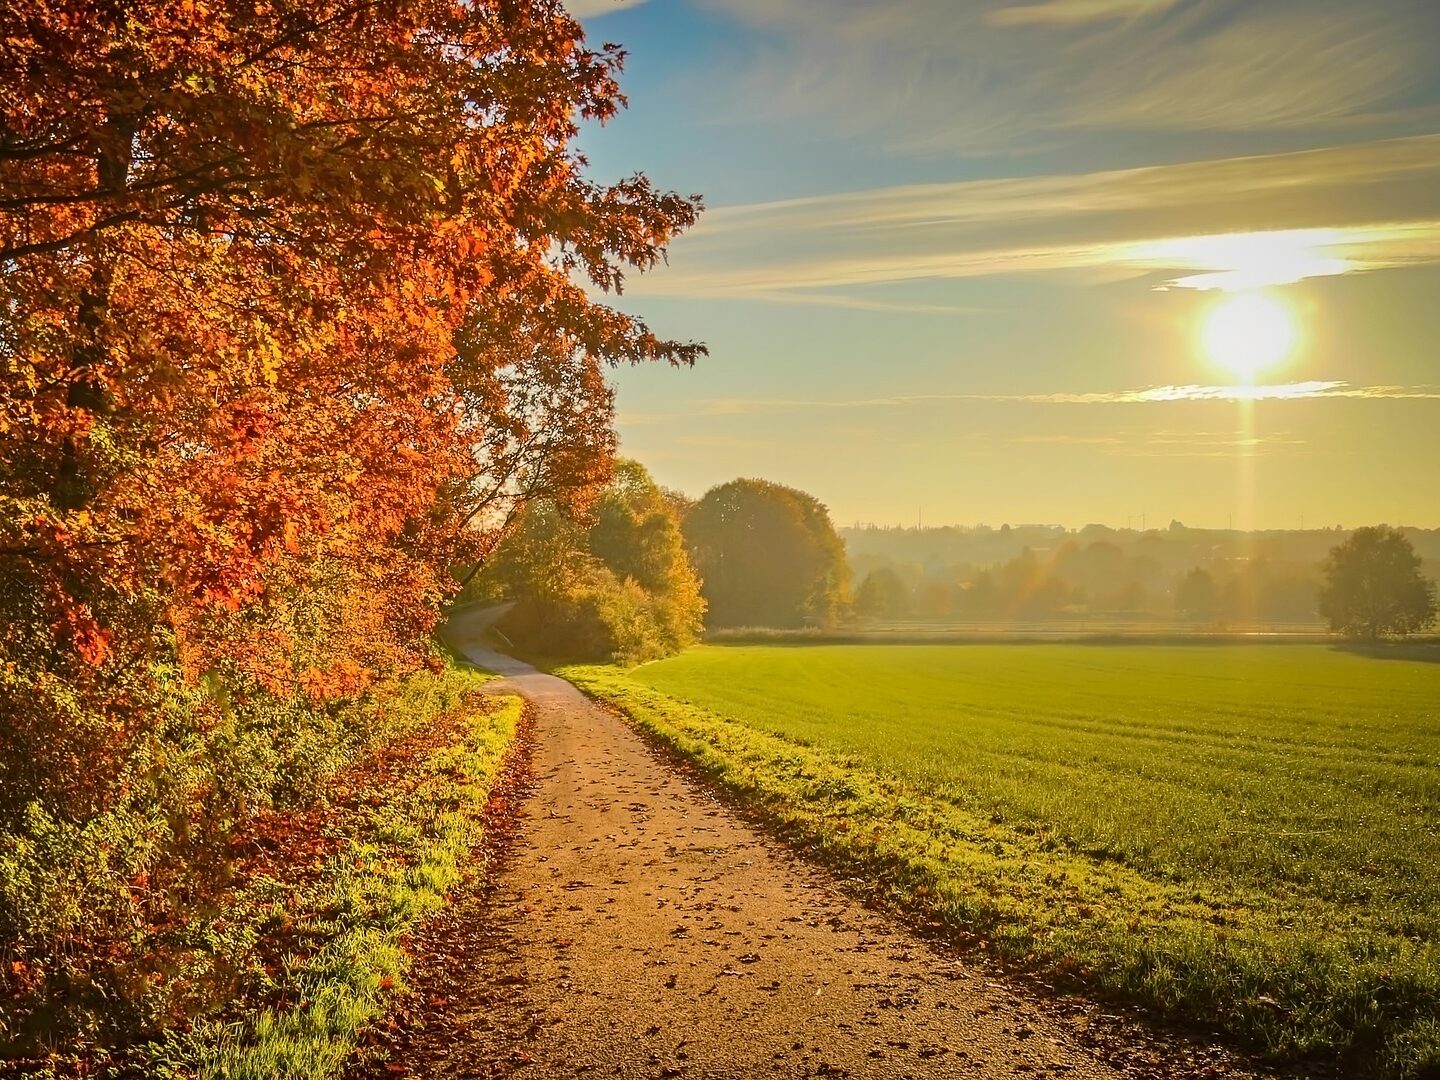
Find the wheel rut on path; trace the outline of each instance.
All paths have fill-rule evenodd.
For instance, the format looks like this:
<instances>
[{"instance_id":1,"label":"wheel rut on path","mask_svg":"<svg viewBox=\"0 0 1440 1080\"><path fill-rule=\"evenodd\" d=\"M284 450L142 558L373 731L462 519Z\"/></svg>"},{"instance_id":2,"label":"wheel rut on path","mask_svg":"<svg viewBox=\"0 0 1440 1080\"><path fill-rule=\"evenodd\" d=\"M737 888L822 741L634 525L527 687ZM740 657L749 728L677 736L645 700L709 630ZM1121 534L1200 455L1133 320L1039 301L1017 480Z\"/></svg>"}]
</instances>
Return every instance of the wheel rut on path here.
<instances>
[{"instance_id":1,"label":"wheel rut on path","mask_svg":"<svg viewBox=\"0 0 1440 1080\"><path fill-rule=\"evenodd\" d=\"M472 945L444 948L446 955L420 964L416 975L436 1014L396 1047L389 1073L451 1078L521 1074L537 1077L1055 1077L1087 1079L1158 1074L1109 1065L1058 1013L983 970L957 960L840 891L827 873L807 864L736 816L715 795L670 767L622 720L589 701L570 684L480 646L462 647L473 661L505 677L495 689L523 694L534 706L530 793L518 806L512 846L490 869L487 885L445 917Z\"/></svg>"}]
</instances>

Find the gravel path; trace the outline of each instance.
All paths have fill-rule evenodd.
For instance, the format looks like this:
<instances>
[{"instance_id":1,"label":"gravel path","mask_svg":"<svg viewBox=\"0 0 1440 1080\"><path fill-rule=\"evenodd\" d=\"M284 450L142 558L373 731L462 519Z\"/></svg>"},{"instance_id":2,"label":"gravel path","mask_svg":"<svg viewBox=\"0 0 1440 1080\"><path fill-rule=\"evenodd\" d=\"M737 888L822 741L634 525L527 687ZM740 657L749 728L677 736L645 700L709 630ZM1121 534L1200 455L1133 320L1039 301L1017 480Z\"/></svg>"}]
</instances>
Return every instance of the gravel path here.
<instances>
[{"instance_id":1,"label":"gravel path","mask_svg":"<svg viewBox=\"0 0 1440 1080\"><path fill-rule=\"evenodd\" d=\"M517 691L534 703L531 791L516 809L514 841L481 894L461 904L420 952L419 985L429 1004L393 1042L389 1073L442 1077L487 1077L518 1072L537 1077L745 1077L768 1076L1100 1078L1123 1075L1086 1047L1058 1013L932 947L838 891L824 872L808 866L741 821L709 793L668 766L623 722L590 702L570 684L482 647L460 642L474 661L507 677L499 688Z\"/></svg>"},{"instance_id":2,"label":"gravel path","mask_svg":"<svg viewBox=\"0 0 1440 1080\"><path fill-rule=\"evenodd\" d=\"M830 1077L881 1078L1126 1078L1130 1080L1252 1080L1258 1074L1232 1052L1203 1038L1143 1028L1092 1003L1044 997L951 955L839 890L836 881L744 822L708 789L648 746L628 725L568 684L481 644L488 617L469 612L450 619L446 640L477 664L504 676L494 689L522 694L531 704L521 735L528 752L517 758L492 807L491 859L483 886L457 899L414 940L413 995L387 1028L373 1033L380 1053L350 1078L412 1076L449 1080L506 1076L675 1078Z\"/></svg>"}]
</instances>

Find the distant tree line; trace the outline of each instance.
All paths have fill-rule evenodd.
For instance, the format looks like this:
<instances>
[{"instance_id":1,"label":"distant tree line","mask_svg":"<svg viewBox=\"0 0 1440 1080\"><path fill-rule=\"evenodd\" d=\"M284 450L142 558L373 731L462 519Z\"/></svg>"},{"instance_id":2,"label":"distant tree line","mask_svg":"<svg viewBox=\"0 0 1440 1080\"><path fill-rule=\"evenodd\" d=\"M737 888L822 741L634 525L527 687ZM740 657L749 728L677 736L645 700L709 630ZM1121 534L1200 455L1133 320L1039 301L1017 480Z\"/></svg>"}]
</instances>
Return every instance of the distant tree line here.
<instances>
[{"instance_id":1,"label":"distant tree line","mask_svg":"<svg viewBox=\"0 0 1440 1080\"><path fill-rule=\"evenodd\" d=\"M1031 620L1084 615L1180 617L1201 622L1314 622L1318 574L1314 566L1274 563L1266 559L1216 558L1206 567L1193 566L1183 573L1172 573L1144 549L1126 551L1107 539L1085 544L1069 538L1050 550L1025 549L998 565L917 566L913 564L881 565L864 576L856 593L855 612L862 617L881 618Z\"/></svg>"},{"instance_id":2,"label":"distant tree line","mask_svg":"<svg viewBox=\"0 0 1440 1080\"><path fill-rule=\"evenodd\" d=\"M844 549L823 504L805 492L763 480L740 479L718 486L694 502L677 492L660 489L638 462L620 462L614 479L587 513L576 514L546 500L533 501L465 592L470 601L514 604L499 622L500 631L526 651L558 656L639 662L675 652L696 640L702 629L747 626L787 628L832 625L850 613L850 573Z\"/></svg>"},{"instance_id":3,"label":"distant tree line","mask_svg":"<svg viewBox=\"0 0 1440 1080\"><path fill-rule=\"evenodd\" d=\"M842 529L859 582L855 598L855 614L873 620L933 620L1028 621L1069 618L1128 616L1146 620L1180 620L1218 628L1259 624L1328 624L1337 632L1373 635L1350 615L1335 616L1330 584L1337 540L1345 535L1335 530L1254 534L1190 529L1173 522L1169 529L1139 532L1091 526L1076 533L1052 526L963 529ZM1389 529L1383 526L1356 532L1367 551L1386 553L1398 566L1403 551L1416 580L1424 582L1424 564L1411 538L1440 553L1440 532ZM1375 635L1413 632L1427 627L1422 587L1411 583L1404 606L1407 618L1374 616Z\"/></svg>"},{"instance_id":4,"label":"distant tree line","mask_svg":"<svg viewBox=\"0 0 1440 1080\"><path fill-rule=\"evenodd\" d=\"M1167 576L1178 576L1194 566L1205 566L1216 560L1263 559L1273 565L1297 565L1315 569L1352 530L1337 526L1249 531L1190 527L1174 520L1164 527L1143 529L1091 524L1077 529L1056 525L890 526L856 525L838 528L858 577L881 565L912 566L928 570L957 566L990 567L1009 561L1028 547L1042 557L1069 539L1083 546L1104 540L1128 554L1153 559ZM1440 569L1440 529L1401 528L1432 576Z\"/></svg>"},{"instance_id":5,"label":"distant tree line","mask_svg":"<svg viewBox=\"0 0 1440 1080\"><path fill-rule=\"evenodd\" d=\"M544 500L533 502L469 591L470 596L515 605L499 626L516 644L532 652L635 662L667 655L695 641L704 629L829 627L856 619L872 625L917 620L1002 624L1056 620L1182 621L1199 628L1223 629L1259 625L1328 625L1333 632L1370 639L1421 632L1435 622L1435 591L1407 534L1383 526L1361 529L1337 546L1337 533L1219 534L1172 525L1169 529L1132 534L1093 527L1073 533L1047 526L968 530L835 530L826 507L810 494L765 480L739 479L715 487L698 500L659 488L640 465L627 461L586 517ZM994 562L945 562L945 554L1009 554ZM891 559L890 552L922 558Z\"/></svg>"}]
</instances>

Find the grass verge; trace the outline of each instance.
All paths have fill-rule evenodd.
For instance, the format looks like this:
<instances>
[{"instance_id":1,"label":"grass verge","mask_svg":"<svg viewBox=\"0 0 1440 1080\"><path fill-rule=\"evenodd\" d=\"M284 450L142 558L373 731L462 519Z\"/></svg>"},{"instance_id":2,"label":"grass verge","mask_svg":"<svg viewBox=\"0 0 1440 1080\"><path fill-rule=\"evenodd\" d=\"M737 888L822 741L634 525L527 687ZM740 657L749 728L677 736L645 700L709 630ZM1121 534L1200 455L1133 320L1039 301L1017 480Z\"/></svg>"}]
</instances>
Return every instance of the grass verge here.
<instances>
[{"instance_id":1,"label":"grass verge","mask_svg":"<svg viewBox=\"0 0 1440 1080\"><path fill-rule=\"evenodd\" d=\"M1440 1075L1440 954L1425 937L1377 937L1364 925L1308 925L1258 889L1178 880L1142 873L1122 861L1078 853L1040 830L1026 830L978 814L845 754L781 738L646 687L616 668L573 666L556 671L695 762L708 777L743 800L784 837L822 859L875 880L885 899L1014 964L1146 1006L1166 1017L1216 1025L1275 1060L1335 1061L1346 1074L1414 1078Z\"/></svg>"},{"instance_id":2,"label":"grass verge","mask_svg":"<svg viewBox=\"0 0 1440 1080\"><path fill-rule=\"evenodd\" d=\"M401 942L420 919L445 904L447 893L463 880L471 853L481 836L483 810L521 716L522 704L518 697L483 698L474 692L487 678L470 671L450 675L466 684L463 715L453 738L407 766L401 782L373 786L354 801L357 810L339 825L343 834L303 886L279 876L262 875L249 882L233 906L236 920L254 928L251 935L277 937L285 944L248 1009L200 1022L154 1046L146 1070L150 1075L253 1080L320 1080L338 1075L364 1026L382 1015L391 997L402 988L408 961Z\"/></svg>"}]
</instances>

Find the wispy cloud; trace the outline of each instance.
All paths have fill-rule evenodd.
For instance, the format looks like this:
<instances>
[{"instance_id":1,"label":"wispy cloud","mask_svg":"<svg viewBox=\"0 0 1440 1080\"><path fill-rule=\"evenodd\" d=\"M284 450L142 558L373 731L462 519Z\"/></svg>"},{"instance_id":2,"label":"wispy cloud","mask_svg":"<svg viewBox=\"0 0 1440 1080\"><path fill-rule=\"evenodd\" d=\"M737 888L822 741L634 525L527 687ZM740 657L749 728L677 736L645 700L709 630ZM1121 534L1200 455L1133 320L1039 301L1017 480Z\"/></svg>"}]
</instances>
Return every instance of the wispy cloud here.
<instances>
[{"instance_id":1,"label":"wispy cloud","mask_svg":"<svg viewBox=\"0 0 1440 1080\"><path fill-rule=\"evenodd\" d=\"M907 314L975 314L988 312L992 309L970 306L858 297L840 293L776 291L747 293L746 299L783 304L830 307L866 311Z\"/></svg>"},{"instance_id":2,"label":"wispy cloud","mask_svg":"<svg viewBox=\"0 0 1440 1080\"><path fill-rule=\"evenodd\" d=\"M1232 131L1335 128L1359 116L1410 106L1431 75L1440 9L1430 0L1266 0L1038 0L904 0L708 0L767 32L773 46L755 53L740 81L752 94L745 115L799 115L849 132L866 127L899 149L973 154L982 148L1012 150L1060 132L1098 129Z\"/></svg>"},{"instance_id":3,"label":"wispy cloud","mask_svg":"<svg viewBox=\"0 0 1440 1080\"><path fill-rule=\"evenodd\" d=\"M1175 7L1179 0L1044 0L1044 2L1023 4L995 9L986 13L985 22L994 26L1058 25L1067 26L1098 21L1133 18L1156 14Z\"/></svg>"},{"instance_id":4,"label":"wispy cloud","mask_svg":"<svg viewBox=\"0 0 1440 1080\"><path fill-rule=\"evenodd\" d=\"M1225 401L1229 402L1329 398L1379 399L1440 399L1440 385L1401 386L1392 385L1354 386L1342 381L1307 381L1295 383L1264 385L1173 385L1112 392L995 397L988 399L1063 404L1128 404L1185 401Z\"/></svg>"},{"instance_id":5,"label":"wispy cloud","mask_svg":"<svg viewBox=\"0 0 1440 1080\"><path fill-rule=\"evenodd\" d=\"M949 305L915 305L852 295L857 288L885 284L1070 270L1154 278L1178 287L1231 289L1291 283L1300 279L1440 261L1440 135L1428 135L1307 151L1098 172L917 185L720 208L676 244L672 264L635 282L641 294L725 297L896 310L950 311ZM1374 221L1378 206L1391 218Z\"/></svg>"},{"instance_id":6,"label":"wispy cloud","mask_svg":"<svg viewBox=\"0 0 1440 1080\"><path fill-rule=\"evenodd\" d=\"M1122 257L1141 267L1194 269L1205 272L1178 277L1169 284L1181 288L1233 291L1289 284L1309 278L1411 266L1440 262L1440 221L1419 221L1406 223L1183 238L1140 245L1127 250Z\"/></svg>"},{"instance_id":7,"label":"wispy cloud","mask_svg":"<svg viewBox=\"0 0 1440 1080\"><path fill-rule=\"evenodd\" d=\"M1014 436L1008 441L1015 445L1072 446L1085 446L1100 447L1117 446L1126 442L1126 438L1116 434L1104 435L1091 435L1064 433L1046 433L1040 434Z\"/></svg>"},{"instance_id":8,"label":"wispy cloud","mask_svg":"<svg viewBox=\"0 0 1440 1080\"><path fill-rule=\"evenodd\" d=\"M1129 457L1254 457L1277 453L1293 453L1307 442L1287 432L1259 434L1244 431L1220 432L1178 432L1162 430L1158 431L1129 431L1103 435L1042 434L1017 436L1006 440L1010 446L1086 446L1108 456Z\"/></svg>"},{"instance_id":9,"label":"wispy cloud","mask_svg":"<svg viewBox=\"0 0 1440 1080\"><path fill-rule=\"evenodd\" d=\"M695 415L723 416L829 410L893 408L943 402L974 402L1053 405L1130 405L1204 401L1221 402L1270 401L1320 399L1405 399L1440 400L1440 384L1410 386L1388 385L1355 386L1342 381L1328 380L1266 385L1170 385L1109 391L1024 394L958 394L902 395L840 400L806 399L714 398L696 402Z\"/></svg>"},{"instance_id":10,"label":"wispy cloud","mask_svg":"<svg viewBox=\"0 0 1440 1080\"><path fill-rule=\"evenodd\" d=\"M1181 238L1149 242L1122 249L1122 256L1138 266L1202 271L1173 279L1168 285L1179 288L1233 291L1289 284L1315 277L1333 276L1396 265L1415 227L1392 227L1387 228L1313 229ZM1437 234L1432 225L1418 231L1433 245Z\"/></svg>"},{"instance_id":11,"label":"wispy cloud","mask_svg":"<svg viewBox=\"0 0 1440 1080\"><path fill-rule=\"evenodd\" d=\"M574 17L581 19L597 17L627 8L637 6L647 1L645 0L566 0L565 6Z\"/></svg>"}]
</instances>

